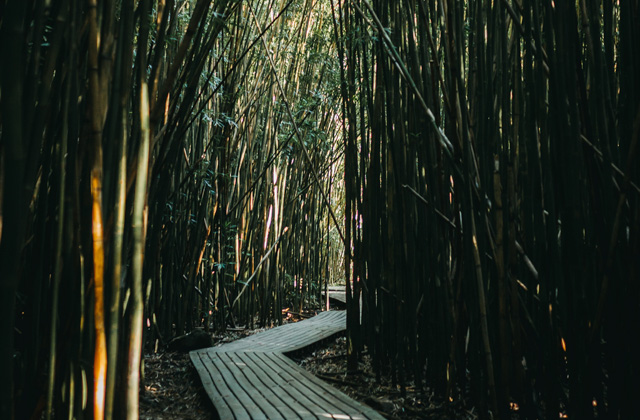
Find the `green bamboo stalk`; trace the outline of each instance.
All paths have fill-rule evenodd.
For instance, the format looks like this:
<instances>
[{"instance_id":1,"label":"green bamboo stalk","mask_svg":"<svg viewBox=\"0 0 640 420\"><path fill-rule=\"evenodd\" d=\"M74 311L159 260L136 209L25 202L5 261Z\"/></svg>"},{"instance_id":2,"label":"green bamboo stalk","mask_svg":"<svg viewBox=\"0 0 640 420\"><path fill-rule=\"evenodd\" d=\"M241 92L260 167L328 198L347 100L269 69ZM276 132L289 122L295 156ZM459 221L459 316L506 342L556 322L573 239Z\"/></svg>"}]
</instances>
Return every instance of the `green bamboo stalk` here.
<instances>
[{"instance_id":1,"label":"green bamboo stalk","mask_svg":"<svg viewBox=\"0 0 640 420\"><path fill-rule=\"evenodd\" d=\"M26 221L24 217L26 200L23 182L25 174L26 156L23 127L23 94L24 84L21 65L24 55L24 28L23 23L26 13L26 3L18 0L6 2L0 36L0 51L5 62L16 64L9 66L2 66L1 76L2 90L2 139L4 154L4 165L2 177L3 187L3 207L2 236L0 244L0 272L3 279L0 283L0 306L3 312L0 318L0 332L7 341L0 349L0 369L4 372L14 372L14 337L16 294L20 280L20 260L24 239ZM7 418L14 418L14 387L12 375L7 379L0 381L0 416ZM13 178L18 182L7 182Z\"/></svg>"},{"instance_id":2,"label":"green bamboo stalk","mask_svg":"<svg viewBox=\"0 0 640 420\"><path fill-rule=\"evenodd\" d=\"M144 247L145 227L144 215L146 206L147 188L147 175L149 160L149 149L150 139L149 116L148 88L144 79L140 86L140 98L141 136L138 154L138 163L132 220L133 240L133 258L131 295L132 305L130 320L130 333L128 357L127 392L127 419L134 420L138 418L138 395L140 380L140 366L142 347L143 308L142 273L144 255Z\"/></svg>"},{"instance_id":3,"label":"green bamboo stalk","mask_svg":"<svg viewBox=\"0 0 640 420\"><path fill-rule=\"evenodd\" d=\"M56 250L54 274L51 295L51 300L52 304L51 313L51 329L49 355L49 364L48 381L46 405L46 416L47 420L51 418L53 405L53 395L55 384L55 373L57 345L57 325L59 321L58 312L59 295L62 269L62 258L65 212L66 190L66 165L68 137L69 133L68 120L69 104L71 100L70 92L72 83L68 80L66 84L65 93L63 104L62 121L61 142L59 151L60 179L60 190L58 198L59 204L57 216L58 218L58 224L56 236Z\"/></svg>"}]
</instances>

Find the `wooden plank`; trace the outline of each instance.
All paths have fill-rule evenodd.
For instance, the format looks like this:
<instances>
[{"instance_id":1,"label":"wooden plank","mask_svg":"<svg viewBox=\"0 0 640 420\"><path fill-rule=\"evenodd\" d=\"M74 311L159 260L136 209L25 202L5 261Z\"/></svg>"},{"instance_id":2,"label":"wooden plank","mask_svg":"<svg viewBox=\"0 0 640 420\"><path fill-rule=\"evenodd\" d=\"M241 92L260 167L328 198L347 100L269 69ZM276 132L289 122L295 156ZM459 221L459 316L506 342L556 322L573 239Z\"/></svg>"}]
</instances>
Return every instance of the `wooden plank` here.
<instances>
[{"instance_id":1,"label":"wooden plank","mask_svg":"<svg viewBox=\"0 0 640 420\"><path fill-rule=\"evenodd\" d=\"M288 418L275 407L274 402L280 401L271 392L268 399L262 387L256 385L250 378L252 376L251 367L239 358L236 353L218 352L220 353L210 353L209 355L221 371L224 369L229 372L234 381L233 387L241 390L250 397L252 401L260 411L256 410L255 415L250 411L253 418L262 418L262 412L268 419L283 418Z\"/></svg>"},{"instance_id":2,"label":"wooden plank","mask_svg":"<svg viewBox=\"0 0 640 420\"><path fill-rule=\"evenodd\" d=\"M208 360L206 352L191 351L190 357L203 383L204 388L219 414L220 419L227 419L234 418L238 420L248 420L251 418L245 409L221 378L218 372ZM202 356L206 357L204 361L200 358Z\"/></svg>"},{"instance_id":3,"label":"wooden plank","mask_svg":"<svg viewBox=\"0 0 640 420\"><path fill-rule=\"evenodd\" d=\"M222 380L230 392L223 395L225 401L233 403L234 399L238 401L242 407L242 411L234 403L232 410L237 419L236 412L241 413L245 410L248 414L250 419L265 420L268 418L264 412L256 402L252 398L249 392L252 389L247 390L237 381L233 374L229 369L229 366L225 366L224 362L221 362L217 354L213 353L205 353L209 359L208 365L214 366L217 372L218 380Z\"/></svg>"},{"instance_id":4,"label":"wooden plank","mask_svg":"<svg viewBox=\"0 0 640 420\"><path fill-rule=\"evenodd\" d=\"M289 387L289 383L280 381L276 371L269 364L269 358L265 359L266 353L259 353L243 352L241 356L253 362L256 372L260 377L263 383L281 396L282 399L287 402L301 419L326 419L326 417L320 417L315 413L321 413L323 410L302 394L298 395L299 391Z\"/></svg>"},{"instance_id":5,"label":"wooden plank","mask_svg":"<svg viewBox=\"0 0 640 420\"><path fill-rule=\"evenodd\" d=\"M261 360L263 368L267 376L275 382L280 392L284 394L299 407L298 413L310 413L315 418L321 419L336 418L332 413L341 411L331 403L323 400L318 401L317 397L312 393L308 393L305 384L299 382L292 374L273 362L271 355L280 355L277 353L252 353L248 356Z\"/></svg>"},{"instance_id":6,"label":"wooden plank","mask_svg":"<svg viewBox=\"0 0 640 420\"><path fill-rule=\"evenodd\" d=\"M227 375L226 379L236 395L242 395L241 403L243 404L253 419L270 419L282 417L277 410L264 396L260 391L248 381L244 373L245 368L244 363L239 363L232 360L229 356L231 353L222 352L220 353L213 353L209 354L220 371Z\"/></svg>"},{"instance_id":7,"label":"wooden plank","mask_svg":"<svg viewBox=\"0 0 640 420\"><path fill-rule=\"evenodd\" d=\"M333 299L344 304L348 303L347 302L347 293L345 289L345 286L329 286L329 299ZM325 296L325 292L323 288L322 291L322 295Z\"/></svg>"},{"instance_id":8,"label":"wooden plank","mask_svg":"<svg viewBox=\"0 0 640 420\"><path fill-rule=\"evenodd\" d=\"M329 298L335 300L345 305L346 305L346 291L344 286L338 287L329 287ZM359 301L361 316L362 314L362 305L363 303L362 298L362 294ZM325 293L323 290L322 294L325 295Z\"/></svg>"},{"instance_id":9,"label":"wooden plank","mask_svg":"<svg viewBox=\"0 0 640 420\"><path fill-rule=\"evenodd\" d=\"M306 320L281 326L223 345L211 348L212 352L227 351L248 351L281 352L285 353L295 351L327 338L346 329L346 311L328 311Z\"/></svg>"},{"instance_id":10,"label":"wooden plank","mask_svg":"<svg viewBox=\"0 0 640 420\"><path fill-rule=\"evenodd\" d=\"M345 416L349 418L346 413L350 410L339 402L326 395L326 393L318 392L312 387L310 388L308 383L300 381L297 372L288 370L284 367L270 360L269 366L275 371L277 376L287 385L287 392L292 393L297 398L304 397L310 406L317 407L315 412L320 416L325 418L329 417L333 418ZM263 355L268 358L275 353L264 353Z\"/></svg>"},{"instance_id":11,"label":"wooden plank","mask_svg":"<svg viewBox=\"0 0 640 420\"><path fill-rule=\"evenodd\" d=\"M329 298L332 299L336 300L342 303L342 304L346 304L346 292L344 287L343 287L338 290L332 290L330 287L329 292ZM324 290L321 294L325 295Z\"/></svg>"},{"instance_id":12,"label":"wooden plank","mask_svg":"<svg viewBox=\"0 0 640 420\"><path fill-rule=\"evenodd\" d=\"M208 394L221 418L241 420L256 419L350 419L354 420L369 419L384 419L376 411L352 399L345 394L307 372L287 358L283 353L300 349L346 329L346 313L342 311L329 311L304 321L279 327L218 347L193 351L190 356Z\"/></svg>"},{"instance_id":13,"label":"wooden plank","mask_svg":"<svg viewBox=\"0 0 640 420\"><path fill-rule=\"evenodd\" d=\"M337 409L331 414L336 418L367 419L385 419L378 412L371 408L354 400L342 392L311 374L293 362L284 355L275 353L266 353L265 356L272 360L271 366L280 368L282 371L290 374L296 382L304 386L308 391L307 395L313 394L321 405L324 401Z\"/></svg>"},{"instance_id":14,"label":"wooden plank","mask_svg":"<svg viewBox=\"0 0 640 420\"><path fill-rule=\"evenodd\" d=\"M215 388L221 392L213 396L212 400L222 419L230 418L243 419L325 419L329 418L340 419L383 419L376 411L361 404L307 372L280 353L248 352L231 353L219 352L205 354L213 368L208 370L209 378L213 378L219 385ZM198 358L194 351L192 358L197 364Z\"/></svg>"}]
</instances>

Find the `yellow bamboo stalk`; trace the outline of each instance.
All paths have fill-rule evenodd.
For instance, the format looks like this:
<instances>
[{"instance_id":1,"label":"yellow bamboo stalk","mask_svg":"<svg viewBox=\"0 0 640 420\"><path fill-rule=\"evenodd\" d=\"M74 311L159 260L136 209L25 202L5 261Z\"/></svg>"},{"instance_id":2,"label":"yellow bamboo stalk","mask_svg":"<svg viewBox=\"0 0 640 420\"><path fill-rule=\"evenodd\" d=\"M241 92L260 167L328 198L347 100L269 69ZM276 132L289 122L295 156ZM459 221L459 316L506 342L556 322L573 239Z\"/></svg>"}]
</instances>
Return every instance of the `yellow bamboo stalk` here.
<instances>
[{"instance_id":1,"label":"yellow bamboo stalk","mask_svg":"<svg viewBox=\"0 0 640 420\"><path fill-rule=\"evenodd\" d=\"M95 301L94 306L95 332L96 334L94 356L94 419L104 419L104 405L106 370L107 365L106 342L106 338L104 324L104 260L103 231L101 201L102 187L100 173L94 169L91 175L92 217L93 252L94 295Z\"/></svg>"},{"instance_id":2,"label":"yellow bamboo stalk","mask_svg":"<svg viewBox=\"0 0 640 420\"><path fill-rule=\"evenodd\" d=\"M94 360L94 420L102 420L104 416L104 404L107 356L106 351L106 338L104 324L104 256L102 206L102 152L103 98L101 94L99 68L98 64L100 44L97 15L97 0L88 0L88 14L89 36L88 48L89 80L91 104L91 137L93 152L93 157L91 177L92 219L94 296L94 319L95 337Z\"/></svg>"},{"instance_id":3,"label":"yellow bamboo stalk","mask_svg":"<svg viewBox=\"0 0 640 420\"><path fill-rule=\"evenodd\" d=\"M139 397L140 369L142 346L143 324L143 308L142 273L144 257L145 233L146 228L144 216L147 196L147 183L149 160L150 137L148 85L144 80L140 87L140 106L141 132L140 147L138 153L138 160L132 222L134 248L133 253L133 280L131 297L132 301L132 313L130 322L130 338L128 360L127 389L127 420L137 420L139 412Z\"/></svg>"}]
</instances>

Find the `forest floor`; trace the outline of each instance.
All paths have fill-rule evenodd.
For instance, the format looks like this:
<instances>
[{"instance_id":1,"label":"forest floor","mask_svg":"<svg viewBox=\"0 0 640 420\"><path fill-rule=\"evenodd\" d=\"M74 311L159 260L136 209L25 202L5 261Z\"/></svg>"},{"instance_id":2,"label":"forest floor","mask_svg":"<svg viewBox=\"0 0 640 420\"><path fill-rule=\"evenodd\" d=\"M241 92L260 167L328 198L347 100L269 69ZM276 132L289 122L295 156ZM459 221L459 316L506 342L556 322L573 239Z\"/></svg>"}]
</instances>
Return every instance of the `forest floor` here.
<instances>
[{"instance_id":1,"label":"forest floor","mask_svg":"<svg viewBox=\"0 0 640 420\"><path fill-rule=\"evenodd\" d=\"M155 353L149 353L144 355L144 368L145 376L140 392L140 420L212 420L217 419L216 411L205 391L195 368L190 359L188 352L176 352L160 351ZM250 329L233 329L219 335L213 335L213 341L215 345L234 341L265 330L268 328ZM294 322L304 319L298 315L289 314L284 321L285 323Z\"/></svg>"},{"instance_id":2,"label":"forest floor","mask_svg":"<svg viewBox=\"0 0 640 420\"><path fill-rule=\"evenodd\" d=\"M473 420L478 419L473 410L460 404L446 404L438 399L428 387L424 392L408 386L404 397L398 388L385 380L377 381L373 371L370 357L364 353L358 371L346 375L346 339L341 336L313 346L293 355L292 359L310 372L333 385L351 397L374 408L388 419L426 419L433 420L450 419ZM187 353L161 352L145 355L144 362L145 379L140 394L140 420L146 420L213 420L217 418L213 405L206 394L195 369ZM233 331L214 337L215 344L234 341L265 329ZM302 318L290 315L286 321L294 322Z\"/></svg>"},{"instance_id":3,"label":"forest floor","mask_svg":"<svg viewBox=\"0 0 640 420\"><path fill-rule=\"evenodd\" d=\"M347 373L347 356L346 338L341 336L303 357L292 357L298 364L313 374L329 383L354 399L371 406L388 419L467 420L474 420L478 418L473 409L464 406L462 402L446 404L442 399L437 398L434 392L428 387L423 390L414 387L412 383L407 384L405 395L401 393L399 386L392 384L390 380L382 378L378 380L374 372L371 358L367 353L363 354L357 370L353 372Z\"/></svg>"},{"instance_id":4,"label":"forest floor","mask_svg":"<svg viewBox=\"0 0 640 420\"><path fill-rule=\"evenodd\" d=\"M144 355L145 371L144 390L140 390L140 420L171 420L175 419L194 420L212 420L216 418L215 411L212 403L207 396L196 371L187 353L180 353L169 352Z\"/></svg>"}]
</instances>

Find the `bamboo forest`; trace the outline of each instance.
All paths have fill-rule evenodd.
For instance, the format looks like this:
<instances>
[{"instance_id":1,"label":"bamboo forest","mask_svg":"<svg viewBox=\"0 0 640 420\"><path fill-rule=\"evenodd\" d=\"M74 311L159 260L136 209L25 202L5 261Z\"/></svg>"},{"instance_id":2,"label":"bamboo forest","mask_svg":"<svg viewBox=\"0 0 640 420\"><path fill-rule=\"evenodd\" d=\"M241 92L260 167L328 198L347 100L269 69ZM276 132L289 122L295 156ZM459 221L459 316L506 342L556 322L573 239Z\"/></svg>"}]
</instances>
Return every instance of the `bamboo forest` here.
<instances>
[{"instance_id":1,"label":"bamboo forest","mask_svg":"<svg viewBox=\"0 0 640 420\"><path fill-rule=\"evenodd\" d=\"M141 415L156 389L152 358L165 357L177 337L205 336L206 345L185 349L182 359L210 419L298 418L527 419L640 419L640 109L640 0L0 0L0 419L102 419L194 418L186 412L174 416ZM297 323L309 334L325 312L345 317L337 334L318 337L311 349L268 353L266 343L242 353L238 343ZM310 394L344 385L377 387L388 384L386 397L341 388L317 404ZM305 372L303 358L320 355L340 371L332 375ZM256 392L241 395L234 381L262 381ZM331 292L343 297L343 307L335 309ZM336 414L349 404L361 414ZM274 412L260 405L281 399ZM247 335L224 354L240 332ZM253 362L261 364L260 373L248 371ZM323 345L342 346L335 355ZM398 409L399 400L415 405Z\"/></svg>"}]
</instances>

